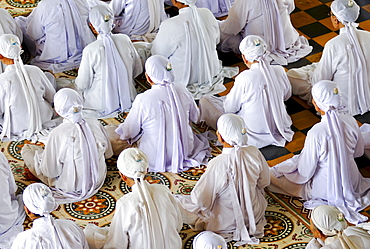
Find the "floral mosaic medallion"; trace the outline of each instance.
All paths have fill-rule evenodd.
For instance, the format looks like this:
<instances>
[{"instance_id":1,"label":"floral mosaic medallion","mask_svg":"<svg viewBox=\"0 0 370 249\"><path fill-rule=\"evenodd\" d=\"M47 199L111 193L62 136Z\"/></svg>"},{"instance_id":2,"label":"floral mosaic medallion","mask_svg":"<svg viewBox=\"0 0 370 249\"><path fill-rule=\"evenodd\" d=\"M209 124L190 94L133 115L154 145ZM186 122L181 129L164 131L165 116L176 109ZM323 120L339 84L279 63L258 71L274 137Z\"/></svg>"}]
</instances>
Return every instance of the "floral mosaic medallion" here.
<instances>
[{"instance_id":1,"label":"floral mosaic medallion","mask_svg":"<svg viewBox=\"0 0 370 249\"><path fill-rule=\"evenodd\" d=\"M44 144L40 142L36 143L32 143L28 140L22 140L20 141L13 141L9 142L9 144L7 148L7 151L11 156L12 157L17 160L23 161L23 159L21 155L21 151L24 145L27 144L31 144L35 145L44 146Z\"/></svg>"},{"instance_id":2,"label":"floral mosaic medallion","mask_svg":"<svg viewBox=\"0 0 370 249\"><path fill-rule=\"evenodd\" d=\"M302 249L306 248L307 244L308 243L294 243L296 244L292 244L288 246L283 248L284 249Z\"/></svg>"},{"instance_id":3,"label":"floral mosaic medallion","mask_svg":"<svg viewBox=\"0 0 370 249\"><path fill-rule=\"evenodd\" d=\"M13 175L17 178L18 177L19 179L24 177L24 165L19 163L18 161L14 160L8 160L10 166L12 170Z\"/></svg>"},{"instance_id":4,"label":"floral mosaic medallion","mask_svg":"<svg viewBox=\"0 0 370 249\"><path fill-rule=\"evenodd\" d=\"M195 180L195 181L199 180L199 179L205 171L206 170L206 166L204 165L202 165L198 167L190 168L189 170L178 173L179 176L187 180Z\"/></svg>"},{"instance_id":5,"label":"floral mosaic medallion","mask_svg":"<svg viewBox=\"0 0 370 249\"><path fill-rule=\"evenodd\" d=\"M189 184L181 182L178 183L178 188L176 192L176 194L186 195L190 195L195 185L193 184Z\"/></svg>"},{"instance_id":6,"label":"floral mosaic medallion","mask_svg":"<svg viewBox=\"0 0 370 249\"><path fill-rule=\"evenodd\" d=\"M266 211L265 214L265 218L266 216L267 223L264 229L264 237L259 240L262 242L272 242L276 241L281 240L289 236L292 232L294 227L293 226L293 222L286 216L280 213L276 212Z\"/></svg>"},{"instance_id":7,"label":"floral mosaic medallion","mask_svg":"<svg viewBox=\"0 0 370 249\"><path fill-rule=\"evenodd\" d=\"M12 6L19 8L32 8L37 7L37 4L42 0L6 0L7 3Z\"/></svg>"},{"instance_id":8,"label":"floral mosaic medallion","mask_svg":"<svg viewBox=\"0 0 370 249\"><path fill-rule=\"evenodd\" d=\"M65 209L69 215L77 219L84 220L89 220L100 219L107 216L113 212L115 208L116 202L114 198L109 194L105 192L99 191L97 194L85 200L75 203L65 204Z\"/></svg>"},{"instance_id":9,"label":"floral mosaic medallion","mask_svg":"<svg viewBox=\"0 0 370 249\"><path fill-rule=\"evenodd\" d=\"M145 179L147 181L151 184L161 184L167 186L170 190L171 186L171 183L169 179L164 175L160 173L149 172L146 176ZM131 188L126 185L126 184L122 179L120 183L120 188L123 193L126 194L130 192L131 190Z\"/></svg>"}]
</instances>

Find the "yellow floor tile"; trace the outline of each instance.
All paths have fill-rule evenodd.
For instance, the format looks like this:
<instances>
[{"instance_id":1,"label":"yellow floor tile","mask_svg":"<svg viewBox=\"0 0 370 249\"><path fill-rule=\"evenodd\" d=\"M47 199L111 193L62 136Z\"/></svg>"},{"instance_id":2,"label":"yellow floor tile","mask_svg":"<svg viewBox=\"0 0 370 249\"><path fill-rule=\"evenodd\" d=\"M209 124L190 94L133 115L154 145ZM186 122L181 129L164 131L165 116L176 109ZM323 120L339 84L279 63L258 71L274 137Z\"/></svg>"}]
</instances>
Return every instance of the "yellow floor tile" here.
<instances>
[{"instance_id":1,"label":"yellow floor tile","mask_svg":"<svg viewBox=\"0 0 370 249\"><path fill-rule=\"evenodd\" d=\"M285 148L292 152L298 151L302 149L303 149L304 143L306 137L302 132L298 131L299 132L295 132L294 136L292 141L286 144Z\"/></svg>"},{"instance_id":2,"label":"yellow floor tile","mask_svg":"<svg viewBox=\"0 0 370 249\"><path fill-rule=\"evenodd\" d=\"M325 26L326 27L333 31L336 31L337 29L333 27L330 17L323 19L319 21L319 22Z\"/></svg>"},{"instance_id":3,"label":"yellow floor tile","mask_svg":"<svg viewBox=\"0 0 370 249\"><path fill-rule=\"evenodd\" d=\"M369 13L370 11L370 3L369 5L363 6L361 7L364 9L368 11Z\"/></svg>"},{"instance_id":4,"label":"yellow floor tile","mask_svg":"<svg viewBox=\"0 0 370 249\"><path fill-rule=\"evenodd\" d=\"M305 108L308 109L312 107L311 105L308 105L306 101L301 99L300 97L293 95L292 98L301 105Z\"/></svg>"},{"instance_id":5,"label":"yellow floor tile","mask_svg":"<svg viewBox=\"0 0 370 249\"><path fill-rule=\"evenodd\" d=\"M305 12L303 11L299 11L301 12L298 12L291 14L291 18L293 26L296 28L297 28L316 22L316 20L311 16Z\"/></svg>"},{"instance_id":6,"label":"yellow floor tile","mask_svg":"<svg viewBox=\"0 0 370 249\"><path fill-rule=\"evenodd\" d=\"M322 52L318 53L317 53L313 55L307 56L306 59L313 63L314 62L319 62L321 58L322 54Z\"/></svg>"},{"instance_id":7,"label":"yellow floor tile","mask_svg":"<svg viewBox=\"0 0 370 249\"><path fill-rule=\"evenodd\" d=\"M338 35L334 32L332 32L316 37L312 39L320 45L324 47L327 42L328 41L333 38L337 36Z\"/></svg>"},{"instance_id":8,"label":"yellow floor tile","mask_svg":"<svg viewBox=\"0 0 370 249\"><path fill-rule=\"evenodd\" d=\"M318 0L297 0L299 1L295 1L295 3L296 7L302 10L304 10L312 8L323 4Z\"/></svg>"},{"instance_id":9,"label":"yellow floor tile","mask_svg":"<svg viewBox=\"0 0 370 249\"><path fill-rule=\"evenodd\" d=\"M290 153L286 155L281 157L277 158L276 159L267 161L268 165L271 167L275 166L275 165L284 161L294 156L294 154L292 153Z\"/></svg>"},{"instance_id":10,"label":"yellow floor tile","mask_svg":"<svg viewBox=\"0 0 370 249\"><path fill-rule=\"evenodd\" d=\"M297 129L302 130L310 127L320 121L320 119L309 111L307 110L305 110L298 113L294 114L291 115L291 116L293 123L293 124Z\"/></svg>"},{"instance_id":11,"label":"yellow floor tile","mask_svg":"<svg viewBox=\"0 0 370 249\"><path fill-rule=\"evenodd\" d=\"M366 20L368 21L361 22L359 25L359 27L365 30L370 31L370 20ZM369 11L370 13L370 10Z\"/></svg>"}]
</instances>

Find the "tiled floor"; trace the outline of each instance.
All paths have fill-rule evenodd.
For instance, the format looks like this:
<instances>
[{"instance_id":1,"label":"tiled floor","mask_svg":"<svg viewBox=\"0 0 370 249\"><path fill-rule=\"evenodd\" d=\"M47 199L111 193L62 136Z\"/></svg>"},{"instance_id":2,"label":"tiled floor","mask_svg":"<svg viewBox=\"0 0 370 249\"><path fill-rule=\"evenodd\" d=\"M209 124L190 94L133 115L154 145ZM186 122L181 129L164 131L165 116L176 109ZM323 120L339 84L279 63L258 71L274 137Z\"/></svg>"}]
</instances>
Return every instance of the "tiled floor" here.
<instances>
[{"instance_id":1,"label":"tiled floor","mask_svg":"<svg viewBox=\"0 0 370 249\"><path fill-rule=\"evenodd\" d=\"M303 249L312 236L307 227L310 212L302 206L302 202L296 198L266 192L266 198L269 204L266 213L268 224L265 230L265 236L261 241L261 245L246 246L242 248L291 249ZM100 226L108 226L114 213L115 201L130 190L119 177L116 166L116 158L107 160L108 170L107 178L103 187L94 197L82 202L63 205L52 214L58 218L71 219L83 227L88 223L92 222ZM319 61L323 47L327 41L337 35L338 31L334 30L327 14L329 12L330 0L295 0L296 8L291 16L293 24L297 29L299 33L307 37L314 49L309 56L287 66L287 69ZM295 134L292 142L288 143L284 148L269 146L261 149L270 166L274 165L301 152L307 132L315 123L319 122L319 118L313 108L297 97L294 96L286 102L288 112L292 117ZM147 179L153 183L160 183L169 187L173 193L182 194L189 194L198 179L207 168L205 167L195 168L179 174L163 173L149 174ZM9 160L19 188L21 192L30 182L25 180L23 173L23 162L19 152L26 141L21 142L2 143L0 147ZM20 0L0 0L0 7L5 8L14 15L25 15L31 11L33 6L37 4L38 0L27 0L25 9ZM360 28L370 30L370 0L355 0L361 5ZM246 69L240 57L231 53L225 54L218 54L224 65L240 66L241 70ZM183 240L183 248L191 248L192 239L197 234L185 225L180 233ZM356 160L364 176L370 177L370 161L363 157ZM103 125L112 124L118 124L124 121L125 114L116 118L101 121ZM138 92L141 92L148 88L142 75L136 80ZM370 123L370 113L355 118L361 123ZM57 75L57 77L76 77L77 71L69 71ZM209 129L206 125L201 124L193 127L196 132L201 132ZM212 145L212 155L220 154L220 148ZM233 86L233 79L228 79L224 82L228 89ZM24 226L28 227L32 224L27 221ZM233 243L229 243L229 248L234 248ZM225 91L222 96L229 91Z\"/></svg>"}]
</instances>

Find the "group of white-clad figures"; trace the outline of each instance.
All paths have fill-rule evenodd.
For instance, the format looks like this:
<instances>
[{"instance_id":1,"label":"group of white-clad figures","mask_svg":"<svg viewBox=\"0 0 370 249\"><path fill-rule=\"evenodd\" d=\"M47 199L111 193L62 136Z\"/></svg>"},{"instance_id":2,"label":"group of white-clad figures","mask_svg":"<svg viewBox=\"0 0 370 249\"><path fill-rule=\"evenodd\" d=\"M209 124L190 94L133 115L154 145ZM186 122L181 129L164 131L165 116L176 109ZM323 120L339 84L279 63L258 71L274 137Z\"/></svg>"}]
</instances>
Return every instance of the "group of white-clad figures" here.
<instances>
[{"instance_id":1,"label":"group of white-clad figures","mask_svg":"<svg viewBox=\"0 0 370 249\"><path fill-rule=\"evenodd\" d=\"M1 154L1 173L0 248L132 248L173 249L183 247L178 233L184 222L200 233L194 240L193 248L226 248L226 241L236 240L235 245L258 244L266 225L264 188L304 199L306 208L312 209L311 229L314 236L306 248L368 248L370 244L369 225L364 222L368 219L359 213L370 204L370 180L361 176L354 159L363 154L370 138L368 125L359 126L353 116L369 110L370 33L356 29L360 8L354 0L334 0L331 5L331 20L335 28L340 28L340 34L326 44L319 63L286 72L282 66L306 56L312 49L291 25L289 15L294 8L294 2L287 0L237 0L219 5L230 7L226 21L218 22L210 10L196 7L193 0L172 0L172 4L180 10L177 16L166 18L162 1L145 0L136 2L112 0L110 6L98 1L73 0L42 0L27 18L19 17L16 21L4 10L0 8L1 22L4 32L0 37L0 57L3 72L0 77L1 140L45 140L45 149L35 145L25 145L21 152L24 161L27 178L42 181L28 186L22 195L15 196L17 188L7 159ZM105 159L119 154L117 165L121 178L133 191L118 200L110 228L102 228L89 224L83 231L71 221L54 219L50 214L60 204L76 202L92 197L103 185L107 172ZM258 148L270 145L283 147L293 139L292 123L284 104L293 92L312 104L323 119L308 132L302 153L270 168ZM206 163L207 168L189 196L173 195L167 187L143 180L147 172L180 172ZM235 69L222 67L215 49L240 53L248 69L237 75L233 88L225 97L211 96L224 90L223 77L236 75ZM209 140L202 134L194 134L190 124L201 120L217 130L217 138L223 147L222 153L208 162L210 155ZM103 127L97 119L111 117L129 109L125 122L116 127ZM79 68L77 79L72 83L57 79L49 72L43 72L39 68L56 72ZM142 73L144 63L146 78L152 88L137 95L133 79ZM21 39L33 55L31 65L24 65L21 58ZM33 222L33 228L22 232L26 213ZM112 30L134 30L142 24L141 31L124 34L112 34ZM88 21L97 35L96 41L88 26ZM133 44L129 38L144 41ZM347 228L347 221L356 225ZM198 108L194 98L200 99Z\"/></svg>"}]
</instances>

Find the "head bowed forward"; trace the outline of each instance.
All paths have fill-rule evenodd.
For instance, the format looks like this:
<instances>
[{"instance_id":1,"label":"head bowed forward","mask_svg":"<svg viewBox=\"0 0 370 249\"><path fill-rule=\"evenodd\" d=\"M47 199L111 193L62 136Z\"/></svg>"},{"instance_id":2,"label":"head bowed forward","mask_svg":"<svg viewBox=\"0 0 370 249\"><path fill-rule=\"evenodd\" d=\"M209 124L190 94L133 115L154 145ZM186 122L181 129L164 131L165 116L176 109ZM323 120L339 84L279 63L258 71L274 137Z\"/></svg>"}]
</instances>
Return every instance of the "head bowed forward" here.
<instances>
[{"instance_id":1,"label":"head bowed forward","mask_svg":"<svg viewBox=\"0 0 370 249\"><path fill-rule=\"evenodd\" d=\"M172 83L174 80L174 76L172 71L172 67L168 59L160 55L154 55L150 57L146 61L145 65L145 69L147 74L150 78L155 84L161 84Z\"/></svg>"},{"instance_id":2,"label":"head bowed forward","mask_svg":"<svg viewBox=\"0 0 370 249\"><path fill-rule=\"evenodd\" d=\"M82 115L83 101L81 97L75 90L68 88L64 88L60 90L55 94L54 99L55 110L60 116L69 120L74 123L80 122L82 119Z\"/></svg>"},{"instance_id":3,"label":"head bowed forward","mask_svg":"<svg viewBox=\"0 0 370 249\"><path fill-rule=\"evenodd\" d=\"M217 122L217 128L219 133L225 141L229 144L233 146L237 145L238 146L243 146L247 145L248 140L247 135L247 129L246 131L244 120L239 116L235 114L232 114L228 113L230 114L225 114L220 117Z\"/></svg>"},{"instance_id":4,"label":"head bowed forward","mask_svg":"<svg viewBox=\"0 0 370 249\"><path fill-rule=\"evenodd\" d=\"M360 12L360 8L354 0L334 0L331 5L331 10L338 20L345 25L349 23L352 23L356 21L358 17Z\"/></svg>"},{"instance_id":5,"label":"head bowed forward","mask_svg":"<svg viewBox=\"0 0 370 249\"><path fill-rule=\"evenodd\" d=\"M121 153L118 158L117 162L117 166L120 172L124 175L131 178L135 179L139 178L144 177L147 172L148 166L149 165L147 157L143 151L137 148L128 148L121 152Z\"/></svg>"},{"instance_id":6,"label":"head bowed forward","mask_svg":"<svg viewBox=\"0 0 370 249\"><path fill-rule=\"evenodd\" d=\"M58 205L55 202L55 200L50 189L45 185L41 183L34 183L28 186L27 186L23 193L23 199L24 203L28 210L35 214L39 215L44 216L49 214L56 209Z\"/></svg>"},{"instance_id":7,"label":"head bowed forward","mask_svg":"<svg viewBox=\"0 0 370 249\"><path fill-rule=\"evenodd\" d=\"M262 56L266 53L267 49L267 45L265 41L260 37L255 35L249 35L242 40L239 46L240 52L244 55L245 59L251 62L255 61L259 61Z\"/></svg>"},{"instance_id":8,"label":"head bowed forward","mask_svg":"<svg viewBox=\"0 0 370 249\"><path fill-rule=\"evenodd\" d=\"M311 218L313 223L323 234L327 236L331 236L337 234L337 232L341 232L347 228L347 222L344 217L343 213L342 213L335 207L327 205L323 205L316 207L312 212Z\"/></svg>"}]
</instances>

